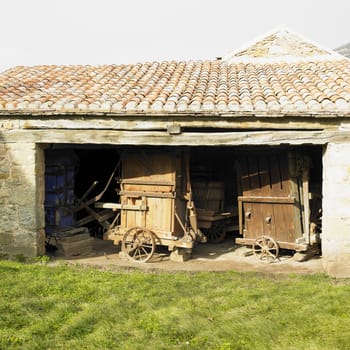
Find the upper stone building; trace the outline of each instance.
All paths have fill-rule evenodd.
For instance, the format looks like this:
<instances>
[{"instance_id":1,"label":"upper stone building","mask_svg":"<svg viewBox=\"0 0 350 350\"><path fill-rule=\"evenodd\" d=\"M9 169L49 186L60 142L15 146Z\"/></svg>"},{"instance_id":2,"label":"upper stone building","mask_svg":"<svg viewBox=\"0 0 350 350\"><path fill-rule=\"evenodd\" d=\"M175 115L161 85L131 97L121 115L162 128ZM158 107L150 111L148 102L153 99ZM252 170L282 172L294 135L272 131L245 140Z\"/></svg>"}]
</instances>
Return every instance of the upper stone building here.
<instances>
[{"instance_id":1,"label":"upper stone building","mask_svg":"<svg viewBox=\"0 0 350 350\"><path fill-rule=\"evenodd\" d=\"M344 56L348 58L350 58L350 44L345 44L347 45L344 45L336 49L335 51Z\"/></svg>"},{"instance_id":2,"label":"upper stone building","mask_svg":"<svg viewBox=\"0 0 350 350\"><path fill-rule=\"evenodd\" d=\"M328 59L332 56L338 56L335 52L322 47L318 44L314 43L298 34L283 26L274 30L235 50L223 58L229 62L237 62L245 60L250 60L254 59L255 63L261 60L291 61L294 60L298 61L303 60L319 60Z\"/></svg>"}]
</instances>

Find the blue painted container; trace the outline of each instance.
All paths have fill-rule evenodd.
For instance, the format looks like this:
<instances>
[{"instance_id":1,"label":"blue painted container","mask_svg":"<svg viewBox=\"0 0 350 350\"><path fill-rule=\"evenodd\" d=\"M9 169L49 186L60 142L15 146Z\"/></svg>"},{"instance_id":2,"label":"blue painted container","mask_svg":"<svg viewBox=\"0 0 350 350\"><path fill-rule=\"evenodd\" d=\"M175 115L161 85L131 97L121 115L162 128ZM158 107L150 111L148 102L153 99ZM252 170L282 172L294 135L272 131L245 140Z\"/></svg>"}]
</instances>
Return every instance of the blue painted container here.
<instances>
[{"instance_id":1,"label":"blue painted container","mask_svg":"<svg viewBox=\"0 0 350 350\"><path fill-rule=\"evenodd\" d=\"M74 186L75 173L79 163L77 156L73 151L61 150L49 150L45 152L45 217L46 225L45 229L47 235L59 235L59 233L75 226L74 201L75 201Z\"/></svg>"}]
</instances>

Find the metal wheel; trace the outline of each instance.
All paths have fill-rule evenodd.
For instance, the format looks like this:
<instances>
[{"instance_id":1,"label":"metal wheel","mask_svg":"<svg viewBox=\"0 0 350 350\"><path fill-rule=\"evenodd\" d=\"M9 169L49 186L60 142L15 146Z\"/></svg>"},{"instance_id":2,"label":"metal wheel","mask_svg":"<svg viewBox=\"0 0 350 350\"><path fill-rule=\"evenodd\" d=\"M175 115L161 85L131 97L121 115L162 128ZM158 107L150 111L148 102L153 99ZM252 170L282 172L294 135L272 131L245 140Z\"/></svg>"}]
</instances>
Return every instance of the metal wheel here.
<instances>
[{"instance_id":1,"label":"metal wheel","mask_svg":"<svg viewBox=\"0 0 350 350\"><path fill-rule=\"evenodd\" d=\"M276 241L272 238L268 236L262 236L257 238L254 242L252 247L254 255L255 255L261 259L270 262L272 262L277 259L277 258L279 254L279 247Z\"/></svg>"},{"instance_id":2,"label":"metal wheel","mask_svg":"<svg viewBox=\"0 0 350 350\"><path fill-rule=\"evenodd\" d=\"M147 229L139 227L134 227L125 232L122 242L122 251L127 254L128 259L135 262L145 262L149 261L152 257L154 253L155 249L155 241L153 232Z\"/></svg>"},{"instance_id":3,"label":"metal wheel","mask_svg":"<svg viewBox=\"0 0 350 350\"><path fill-rule=\"evenodd\" d=\"M208 240L209 243L219 243L223 241L225 239L226 235L226 223L223 221L220 221L213 223L212 227L208 229L203 229L203 231Z\"/></svg>"}]
</instances>

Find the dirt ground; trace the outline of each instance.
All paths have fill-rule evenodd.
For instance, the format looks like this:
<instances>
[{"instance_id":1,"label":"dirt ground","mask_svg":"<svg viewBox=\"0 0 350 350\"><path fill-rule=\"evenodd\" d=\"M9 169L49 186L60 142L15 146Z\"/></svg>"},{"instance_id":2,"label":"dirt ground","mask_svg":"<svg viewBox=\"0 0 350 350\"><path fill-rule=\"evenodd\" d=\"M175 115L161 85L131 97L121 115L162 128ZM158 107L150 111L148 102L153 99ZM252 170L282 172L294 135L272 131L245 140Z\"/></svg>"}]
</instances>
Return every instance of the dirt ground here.
<instances>
[{"instance_id":1,"label":"dirt ground","mask_svg":"<svg viewBox=\"0 0 350 350\"><path fill-rule=\"evenodd\" d=\"M177 271L226 271L230 270L238 272L246 272L250 271L270 273L285 273L310 274L323 273L322 258L318 255L314 256L306 261L300 262L294 260L291 251L283 251L280 255L278 259L271 263L262 261L257 257L252 254L250 249L244 246L235 245L233 237L229 237L223 243L217 244L197 244L193 250L191 259L184 262L179 262L170 260L170 253L166 247L159 247L151 260L146 263L135 263L121 256L119 246L115 246L112 241L105 241L98 239L94 239L92 253L84 256L77 256L72 258L68 258L61 256L56 252L55 257L57 261L63 260L69 264L76 264L95 267L108 270L115 270L127 268L134 268L142 270Z\"/></svg>"}]
</instances>

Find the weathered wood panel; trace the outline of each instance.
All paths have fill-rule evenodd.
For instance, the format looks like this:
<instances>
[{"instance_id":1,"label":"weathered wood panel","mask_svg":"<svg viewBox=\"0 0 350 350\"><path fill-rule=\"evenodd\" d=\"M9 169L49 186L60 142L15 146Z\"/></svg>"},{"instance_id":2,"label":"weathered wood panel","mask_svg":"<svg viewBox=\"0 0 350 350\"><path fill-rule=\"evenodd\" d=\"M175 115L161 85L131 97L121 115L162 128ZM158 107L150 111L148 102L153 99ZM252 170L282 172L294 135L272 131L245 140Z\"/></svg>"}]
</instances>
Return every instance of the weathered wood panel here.
<instances>
[{"instance_id":1,"label":"weathered wood panel","mask_svg":"<svg viewBox=\"0 0 350 350\"><path fill-rule=\"evenodd\" d=\"M165 191L175 185L175 171L173 162L171 162L170 154L154 153L150 154L140 151L141 152L133 153L129 152L124 156L127 161L123 162L123 182L135 191L144 189L144 186L150 187L154 191L160 191L160 188L164 188ZM162 185L159 189L158 185Z\"/></svg>"},{"instance_id":2,"label":"weathered wood panel","mask_svg":"<svg viewBox=\"0 0 350 350\"><path fill-rule=\"evenodd\" d=\"M150 153L145 151L143 152L129 152L123 153L122 158L123 165L122 169L121 194L121 201L126 204L133 205L146 205L147 211L122 211L121 216L121 228L126 229L137 226L146 227L155 233L160 238L171 238L175 225L175 205L176 175L176 169L177 165L175 153L154 152ZM182 229L176 234L182 233Z\"/></svg>"},{"instance_id":3,"label":"weathered wood panel","mask_svg":"<svg viewBox=\"0 0 350 350\"><path fill-rule=\"evenodd\" d=\"M152 130L167 130L168 126L173 125L177 125L183 128L208 128L231 129L243 130L246 129L282 129L289 130L302 129L306 130L329 129L336 128L337 124L334 118L289 118L286 120L279 118L252 118L247 116L243 117L219 118L181 117L166 117L150 118L152 117L133 118L122 116L118 118L107 118L102 116L99 118L81 116L81 118L54 118L50 117L46 118L40 117L36 118L28 117L21 119L4 120L0 125L9 126L26 129L89 129L96 130L100 129L141 131Z\"/></svg>"},{"instance_id":4,"label":"weathered wood panel","mask_svg":"<svg viewBox=\"0 0 350 350\"><path fill-rule=\"evenodd\" d=\"M302 230L301 217L302 204L297 192L297 182L295 177L292 177L289 171L289 162L297 160L291 157L291 159L286 152L259 151L261 152L241 152L237 165L238 173L238 178L240 179L242 195L239 199L243 205L241 215L245 215L240 221L244 226L243 234L245 239L254 239L259 236L266 235L271 237L280 242L284 242L295 243L303 234Z\"/></svg>"}]
</instances>

